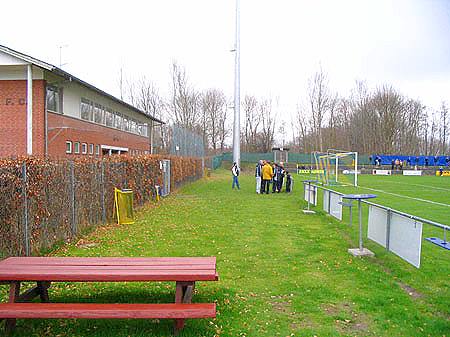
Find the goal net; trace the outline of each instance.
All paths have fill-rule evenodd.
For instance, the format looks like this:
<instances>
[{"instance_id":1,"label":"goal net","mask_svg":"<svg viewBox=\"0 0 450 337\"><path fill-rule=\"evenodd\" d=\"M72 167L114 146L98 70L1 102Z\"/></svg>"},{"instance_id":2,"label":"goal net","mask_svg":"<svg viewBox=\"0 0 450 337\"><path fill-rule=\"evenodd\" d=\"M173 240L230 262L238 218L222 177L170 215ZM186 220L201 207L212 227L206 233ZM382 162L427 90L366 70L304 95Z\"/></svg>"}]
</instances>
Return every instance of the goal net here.
<instances>
[{"instance_id":1,"label":"goal net","mask_svg":"<svg viewBox=\"0 0 450 337\"><path fill-rule=\"evenodd\" d=\"M350 151L342 151L330 149L325 153L315 152L314 155L317 172L317 180L321 182L325 185L348 185L357 186L358 178L358 153Z\"/></svg>"}]
</instances>

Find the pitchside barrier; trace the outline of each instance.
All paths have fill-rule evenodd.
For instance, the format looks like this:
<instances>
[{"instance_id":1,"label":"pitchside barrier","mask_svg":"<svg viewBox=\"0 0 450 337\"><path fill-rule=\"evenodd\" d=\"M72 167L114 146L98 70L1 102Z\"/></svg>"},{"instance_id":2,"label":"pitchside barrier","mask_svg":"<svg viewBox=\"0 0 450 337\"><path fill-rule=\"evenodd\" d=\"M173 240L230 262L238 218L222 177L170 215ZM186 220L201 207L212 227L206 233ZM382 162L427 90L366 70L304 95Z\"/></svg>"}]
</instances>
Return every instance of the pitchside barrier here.
<instances>
[{"instance_id":1,"label":"pitchside barrier","mask_svg":"<svg viewBox=\"0 0 450 337\"><path fill-rule=\"evenodd\" d=\"M447 240L446 235L446 231L450 230L449 226L409 214L381 205L365 200L360 201L369 206L368 216L367 237L371 240L382 246L417 268L420 268L422 237L422 230L423 224L428 224L443 230L443 240L435 237L430 238L426 238L426 240L439 246L446 249L450 249L450 244ZM321 186L305 182L304 185L304 199L314 205L317 206L317 197L319 188L323 191L323 199L322 206L324 211L342 222L343 206L347 205L342 199L343 194Z\"/></svg>"}]
</instances>

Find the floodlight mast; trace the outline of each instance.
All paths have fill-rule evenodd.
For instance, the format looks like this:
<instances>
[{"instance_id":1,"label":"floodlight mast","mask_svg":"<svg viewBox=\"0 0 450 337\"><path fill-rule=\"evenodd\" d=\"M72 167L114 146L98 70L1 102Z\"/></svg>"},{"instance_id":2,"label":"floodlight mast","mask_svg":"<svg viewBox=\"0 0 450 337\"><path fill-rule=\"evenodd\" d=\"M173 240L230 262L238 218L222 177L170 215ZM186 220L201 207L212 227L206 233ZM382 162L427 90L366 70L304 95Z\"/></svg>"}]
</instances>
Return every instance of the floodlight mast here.
<instances>
[{"instance_id":1,"label":"floodlight mast","mask_svg":"<svg viewBox=\"0 0 450 337\"><path fill-rule=\"evenodd\" d=\"M236 20L235 43L235 72L234 95L234 113L233 136L233 162L236 162L240 167L240 13L239 0L236 0Z\"/></svg>"}]
</instances>

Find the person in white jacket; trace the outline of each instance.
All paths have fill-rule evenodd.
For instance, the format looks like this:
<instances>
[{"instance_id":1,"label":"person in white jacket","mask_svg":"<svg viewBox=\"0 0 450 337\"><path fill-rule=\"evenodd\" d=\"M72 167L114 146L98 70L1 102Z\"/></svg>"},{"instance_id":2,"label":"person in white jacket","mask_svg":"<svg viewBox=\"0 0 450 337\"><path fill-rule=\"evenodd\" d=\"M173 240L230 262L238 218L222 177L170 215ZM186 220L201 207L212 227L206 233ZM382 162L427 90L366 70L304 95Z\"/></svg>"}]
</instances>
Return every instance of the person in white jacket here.
<instances>
[{"instance_id":1,"label":"person in white jacket","mask_svg":"<svg viewBox=\"0 0 450 337\"><path fill-rule=\"evenodd\" d=\"M259 194L260 194L261 187L262 173L262 167L263 163L262 160L259 160L256 166L255 172L256 184L256 193Z\"/></svg>"}]
</instances>

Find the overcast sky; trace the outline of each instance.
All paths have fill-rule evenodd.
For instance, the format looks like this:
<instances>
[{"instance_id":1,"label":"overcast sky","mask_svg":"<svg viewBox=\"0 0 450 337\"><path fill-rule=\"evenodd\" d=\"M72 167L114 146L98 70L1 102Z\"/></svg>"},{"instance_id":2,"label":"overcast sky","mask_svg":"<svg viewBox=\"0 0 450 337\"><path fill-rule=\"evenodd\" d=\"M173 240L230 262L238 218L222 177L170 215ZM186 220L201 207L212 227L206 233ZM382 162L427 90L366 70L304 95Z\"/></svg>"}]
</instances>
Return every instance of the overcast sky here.
<instances>
[{"instance_id":1,"label":"overcast sky","mask_svg":"<svg viewBox=\"0 0 450 337\"><path fill-rule=\"evenodd\" d=\"M408 97L421 99L427 106L438 108L442 100L450 101L450 0L271 0L241 0L241 96L248 95L279 97L279 112L288 123L298 104L305 96L307 80L320 66L328 73L332 89L346 96L357 79L366 81L371 88L384 84L391 84ZM3 1L1 5L0 44L59 66L59 46L67 46L62 49L62 69L114 95L119 96L118 76L121 67L128 78L148 77L165 93L169 88L171 62L175 60L185 67L192 84L199 89L214 87L223 89L231 98L233 92L234 56L230 51L234 43L234 0L86 1Z\"/></svg>"}]
</instances>

